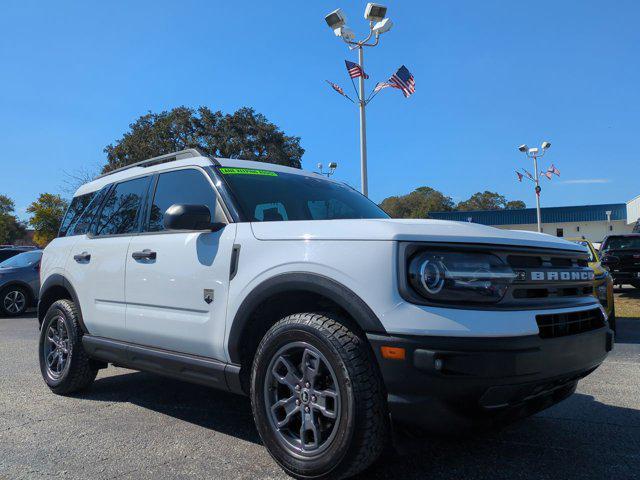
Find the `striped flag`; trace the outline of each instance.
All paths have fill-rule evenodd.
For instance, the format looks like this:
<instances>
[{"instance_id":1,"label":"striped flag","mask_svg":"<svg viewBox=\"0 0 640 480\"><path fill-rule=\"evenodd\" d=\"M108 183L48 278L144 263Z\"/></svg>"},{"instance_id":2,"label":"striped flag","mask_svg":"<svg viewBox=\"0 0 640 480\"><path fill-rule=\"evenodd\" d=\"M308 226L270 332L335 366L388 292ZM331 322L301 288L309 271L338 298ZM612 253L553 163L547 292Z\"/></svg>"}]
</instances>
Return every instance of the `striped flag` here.
<instances>
[{"instance_id":1,"label":"striped flag","mask_svg":"<svg viewBox=\"0 0 640 480\"><path fill-rule=\"evenodd\" d=\"M518 181L521 182L522 182L523 176L520 172L517 171L515 172L518 178Z\"/></svg>"},{"instance_id":2,"label":"striped flag","mask_svg":"<svg viewBox=\"0 0 640 480\"><path fill-rule=\"evenodd\" d=\"M532 180L535 180L534 176L529 172L525 169L522 170L525 172L526 176Z\"/></svg>"},{"instance_id":3,"label":"striped flag","mask_svg":"<svg viewBox=\"0 0 640 480\"><path fill-rule=\"evenodd\" d=\"M361 66L353 62L351 62L347 60L345 60L346 67L351 78L357 78L362 76L366 79L370 78L369 77L364 71Z\"/></svg>"},{"instance_id":4,"label":"striped flag","mask_svg":"<svg viewBox=\"0 0 640 480\"><path fill-rule=\"evenodd\" d=\"M344 96L346 96L346 95L343 89L338 85L334 83L329 81L330 80L325 80L335 91Z\"/></svg>"},{"instance_id":5,"label":"striped flag","mask_svg":"<svg viewBox=\"0 0 640 480\"><path fill-rule=\"evenodd\" d=\"M542 171L539 173L543 176L544 176L550 180L552 179L552 172L548 170L549 171Z\"/></svg>"},{"instance_id":6,"label":"striped flag","mask_svg":"<svg viewBox=\"0 0 640 480\"><path fill-rule=\"evenodd\" d=\"M378 82L374 88L374 92L378 92L383 89L389 87L397 88L396 85L386 82Z\"/></svg>"},{"instance_id":7,"label":"striped flag","mask_svg":"<svg viewBox=\"0 0 640 480\"><path fill-rule=\"evenodd\" d=\"M560 176L560 171L552 164L547 170L547 172L554 174L558 176Z\"/></svg>"},{"instance_id":8,"label":"striped flag","mask_svg":"<svg viewBox=\"0 0 640 480\"><path fill-rule=\"evenodd\" d=\"M388 82L393 84L402 91L405 97L408 97L414 93L415 93L415 81L413 76L403 64L391 77Z\"/></svg>"}]
</instances>

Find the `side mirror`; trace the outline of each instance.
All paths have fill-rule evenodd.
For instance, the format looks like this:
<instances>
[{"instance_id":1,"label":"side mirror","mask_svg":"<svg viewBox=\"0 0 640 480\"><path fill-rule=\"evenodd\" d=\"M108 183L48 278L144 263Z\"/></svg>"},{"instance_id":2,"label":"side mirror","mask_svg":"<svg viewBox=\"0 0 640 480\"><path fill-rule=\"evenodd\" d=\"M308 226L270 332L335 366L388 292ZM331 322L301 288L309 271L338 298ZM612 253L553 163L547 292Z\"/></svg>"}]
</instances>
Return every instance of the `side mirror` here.
<instances>
[{"instance_id":1,"label":"side mirror","mask_svg":"<svg viewBox=\"0 0 640 480\"><path fill-rule=\"evenodd\" d=\"M189 230L187 231L202 230L217 231L224 228L225 224L220 222L212 223L211 218L211 213L208 207L204 205L174 204L167 209L164 215L163 222L165 229L170 230Z\"/></svg>"},{"instance_id":2,"label":"side mirror","mask_svg":"<svg viewBox=\"0 0 640 480\"><path fill-rule=\"evenodd\" d=\"M606 255L602 257L601 262L604 266L611 266L619 263L620 259L616 256L614 256Z\"/></svg>"}]
</instances>

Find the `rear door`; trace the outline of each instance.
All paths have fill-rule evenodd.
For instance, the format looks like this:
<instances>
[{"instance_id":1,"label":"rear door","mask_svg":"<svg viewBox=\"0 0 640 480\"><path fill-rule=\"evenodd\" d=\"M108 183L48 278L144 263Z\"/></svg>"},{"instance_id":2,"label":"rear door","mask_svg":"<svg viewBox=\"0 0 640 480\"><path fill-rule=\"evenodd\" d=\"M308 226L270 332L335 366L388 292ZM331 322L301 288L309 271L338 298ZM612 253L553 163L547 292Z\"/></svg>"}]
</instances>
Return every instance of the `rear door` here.
<instances>
[{"instance_id":1,"label":"rear door","mask_svg":"<svg viewBox=\"0 0 640 480\"><path fill-rule=\"evenodd\" d=\"M150 196L149 206L143 232L131 240L126 258L127 338L133 343L218 359L226 360L223 346L227 296L232 252L236 225L230 224L218 232L204 231L167 231L163 225L164 212L173 204L207 205L211 213L212 220L227 223L213 184L204 171L196 166L163 172L157 175Z\"/></svg>"},{"instance_id":2,"label":"rear door","mask_svg":"<svg viewBox=\"0 0 640 480\"><path fill-rule=\"evenodd\" d=\"M114 339L126 340L125 323L125 303L124 288L126 255L131 239L139 233L142 220L142 211L150 180L149 176L116 183L106 192L98 214L91 224L87 233L81 236L74 245L66 268L69 279L77 293L82 310L84 323L91 334Z\"/></svg>"}]
</instances>

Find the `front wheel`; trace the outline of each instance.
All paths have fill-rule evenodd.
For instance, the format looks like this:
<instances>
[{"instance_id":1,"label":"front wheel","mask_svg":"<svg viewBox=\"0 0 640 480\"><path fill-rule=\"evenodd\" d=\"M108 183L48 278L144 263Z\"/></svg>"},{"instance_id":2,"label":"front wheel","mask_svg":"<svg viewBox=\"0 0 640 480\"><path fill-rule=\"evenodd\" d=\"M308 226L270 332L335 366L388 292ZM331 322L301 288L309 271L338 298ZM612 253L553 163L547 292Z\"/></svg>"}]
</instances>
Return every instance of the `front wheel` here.
<instances>
[{"instance_id":1,"label":"front wheel","mask_svg":"<svg viewBox=\"0 0 640 480\"><path fill-rule=\"evenodd\" d=\"M289 316L276 323L266 334L259 346L253 364L251 386L252 409L258 430L268 451L286 472L297 478L343 478L358 473L375 461L385 446L389 431L388 416L382 382L369 345L340 319L312 313L302 313Z\"/></svg>"},{"instance_id":2,"label":"front wheel","mask_svg":"<svg viewBox=\"0 0 640 480\"><path fill-rule=\"evenodd\" d=\"M26 290L19 286L11 286L4 289L0 292L0 313L5 316L20 316L25 312L28 306L28 295Z\"/></svg>"}]
</instances>

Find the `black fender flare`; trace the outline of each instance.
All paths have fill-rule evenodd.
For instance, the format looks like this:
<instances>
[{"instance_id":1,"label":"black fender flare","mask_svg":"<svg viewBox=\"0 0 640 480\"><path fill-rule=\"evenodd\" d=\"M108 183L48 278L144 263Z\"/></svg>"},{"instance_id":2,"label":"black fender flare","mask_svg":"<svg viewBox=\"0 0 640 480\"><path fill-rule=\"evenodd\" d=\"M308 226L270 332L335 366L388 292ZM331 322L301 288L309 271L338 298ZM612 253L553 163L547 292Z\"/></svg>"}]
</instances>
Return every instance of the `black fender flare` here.
<instances>
[{"instance_id":1,"label":"black fender flare","mask_svg":"<svg viewBox=\"0 0 640 480\"><path fill-rule=\"evenodd\" d=\"M241 362L241 342L243 333L255 309L263 302L274 295L288 291L303 291L321 295L335 302L351 316L362 330L367 333L387 334L386 330L376 315L362 299L347 287L326 276L314 273L300 272L293 272L277 275L266 280L253 289L245 298L237 311L230 329L228 344L228 349L231 362L237 364Z\"/></svg>"},{"instance_id":2,"label":"black fender flare","mask_svg":"<svg viewBox=\"0 0 640 480\"><path fill-rule=\"evenodd\" d=\"M82 310L76 291L70 282L62 274L52 274L45 280L40 289L38 305L37 311L39 323L41 326L47 311L48 307L45 309L41 299L46 298L47 292L54 287L62 287L68 292L75 305L78 315L78 321L83 332L85 333L89 333L83 320Z\"/></svg>"}]
</instances>

